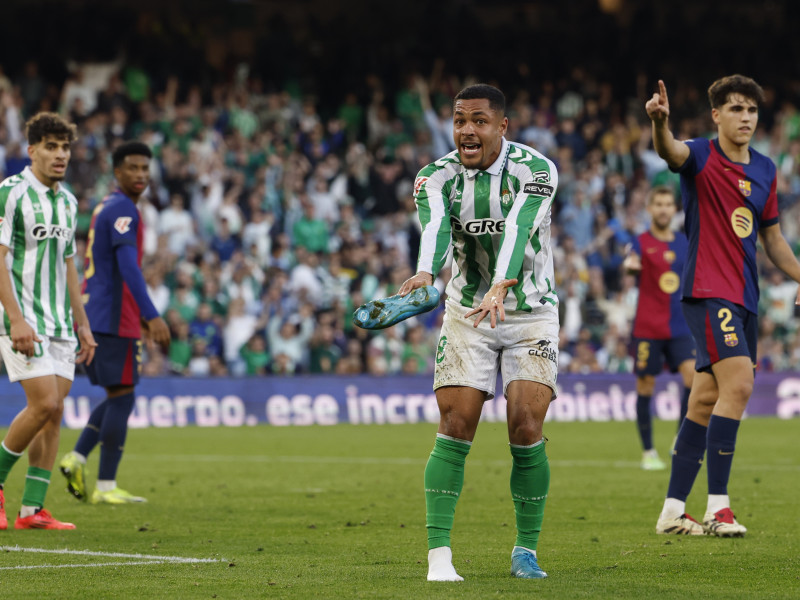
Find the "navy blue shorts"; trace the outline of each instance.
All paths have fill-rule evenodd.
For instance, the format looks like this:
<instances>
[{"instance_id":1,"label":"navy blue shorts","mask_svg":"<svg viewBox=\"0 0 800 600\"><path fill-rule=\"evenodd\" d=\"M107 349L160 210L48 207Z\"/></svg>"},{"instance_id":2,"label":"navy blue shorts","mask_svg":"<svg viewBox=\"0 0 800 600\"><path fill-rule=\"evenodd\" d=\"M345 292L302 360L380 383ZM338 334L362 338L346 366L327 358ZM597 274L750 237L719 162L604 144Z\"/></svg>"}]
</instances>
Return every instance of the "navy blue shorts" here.
<instances>
[{"instance_id":1,"label":"navy blue shorts","mask_svg":"<svg viewBox=\"0 0 800 600\"><path fill-rule=\"evenodd\" d=\"M86 366L87 374L92 384L104 387L121 386L134 386L138 383L141 369L142 340L122 337L114 335L93 332L93 336L98 344L92 363Z\"/></svg>"},{"instance_id":2,"label":"navy blue shorts","mask_svg":"<svg viewBox=\"0 0 800 600\"><path fill-rule=\"evenodd\" d=\"M695 349L694 342L691 336L682 336L677 338L667 339L634 338L635 364L634 371L637 376L652 375L658 375L662 370L665 359L671 373L676 373L679 367L685 360L695 360Z\"/></svg>"},{"instance_id":3,"label":"navy blue shorts","mask_svg":"<svg viewBox=\"0 0 800 600\"><path fill-rule=\"evenodd\" d=\"M711 366L722 359L739 356L746 356L750 358L754 368L757 361L757 341L758 333L757 316L738 304L722 299L713 298L696 300L683 300L681 304L684 316L695 340L697 350L696 371L710 371Z\"/></svg>"}]
</instances>

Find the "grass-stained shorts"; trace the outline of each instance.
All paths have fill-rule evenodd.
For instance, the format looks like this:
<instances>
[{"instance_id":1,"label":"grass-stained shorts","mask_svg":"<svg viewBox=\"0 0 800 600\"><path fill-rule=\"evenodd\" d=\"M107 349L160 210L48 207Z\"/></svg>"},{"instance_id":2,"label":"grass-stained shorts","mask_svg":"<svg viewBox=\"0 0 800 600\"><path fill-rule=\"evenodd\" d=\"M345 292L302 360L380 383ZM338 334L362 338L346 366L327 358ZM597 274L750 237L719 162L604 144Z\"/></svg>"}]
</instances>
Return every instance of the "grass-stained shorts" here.
<instances>
[{"instance_id":1,"label":"grass-stained shorts","mask_svg":"<svg viewBox=\"0 0 800 600\"><path fill-rule=\"evenodd\" d=\"M74 379L77 340L73 339L53 338L38 334L38 337L43 341L35 343L34 356L28 357L12 349L12 341L9 335L0 335L0 353L6 366L9 380L13 382L51 375L56 375L71 381Z\"/></svg>"},{"instance_id":2,"label":"grass-stained shorts","mask_svg":"<svg viewBox=\"0 0 800 600\"><path fill-rule=\"evenodd\" d=\"M486 392L492 399L496 388L498 367L502 376L504 394L510 382L520 380L539 382L551 388L555 399L558 364L559 325L557 308L548 304L537 306L532 313L517 311L505 311L505 321L498 321L496 329L490 327L490 315L483 319L477 328L473 327L476 316L465 319L464 315L471 310L448 299L435 359L434 390L447 386L466 386Z\"/></svg>"}]
</instances>

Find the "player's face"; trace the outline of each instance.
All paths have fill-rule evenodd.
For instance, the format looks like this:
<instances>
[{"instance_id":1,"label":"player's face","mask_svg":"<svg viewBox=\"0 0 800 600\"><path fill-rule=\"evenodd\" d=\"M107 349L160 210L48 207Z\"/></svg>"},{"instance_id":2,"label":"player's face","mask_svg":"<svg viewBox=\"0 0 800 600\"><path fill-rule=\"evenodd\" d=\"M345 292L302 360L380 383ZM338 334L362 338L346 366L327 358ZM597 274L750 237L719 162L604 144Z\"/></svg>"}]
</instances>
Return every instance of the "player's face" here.
<instances>
[{"instance_id":1,"label":"player's face","mask_svg":"<svg viewBox=\"0 0 800 600\"><path fill-rule=\"evenodd\" d=\"M758 120L758 107L755 101L740 94L730 94L725 104L718 108L712 110L712 118L717 125L720 137L724 137L732 143L738 146L747 145L754 134Z\"/></svg>"},{"instance_id":2,"label":"player's face","mask_svg":"<svg viewBox=\"0 0 800 600\"><path fill-rule=\"evenodd\" d=\"M37 144L28 146L28 152L32 162L31 168L35 176L47 186L52 187L59 181L64 179L71 154L71 146L68 139L60 139L55 136L49 135Z\"/></svg>"},{"instance_id":3,"label":"player's face","mask_svg":"<svg viewBox=\"0 0 800 600\"><path fill-rule=\"evenodd\" d=\"M491 166L498 156L502 145L502 138L506 131L509 120L502 114L490 108L488 99L456 100L454 115L454 124L453 137L463 165L468 168L483 170Z\"/></svg>"},{"instance_id":4,"label":"player's face","mask_svg":"<svg viewBox=\"0 0 800 600\"><path fill-rule=\"evenodd\" d=\"M652 220L652 225L657 229L662 230L666 230L670 228L672 220L677 210L675 200L672 194L664 193L654 194L648 207Z\"/></svg>"},{"instance_id":5,"label":"player's face","mask_svg":"<svg viewBox=\"0 0 800 600\"><path fill-rule=\"evenodd\" d=\"M149 184L150 178L150 159L143 155L127 155L123 160L122 164L114 169L115 176L121 190L130 197L136 199L143 193Z\"/></svg>"}]
</instances>

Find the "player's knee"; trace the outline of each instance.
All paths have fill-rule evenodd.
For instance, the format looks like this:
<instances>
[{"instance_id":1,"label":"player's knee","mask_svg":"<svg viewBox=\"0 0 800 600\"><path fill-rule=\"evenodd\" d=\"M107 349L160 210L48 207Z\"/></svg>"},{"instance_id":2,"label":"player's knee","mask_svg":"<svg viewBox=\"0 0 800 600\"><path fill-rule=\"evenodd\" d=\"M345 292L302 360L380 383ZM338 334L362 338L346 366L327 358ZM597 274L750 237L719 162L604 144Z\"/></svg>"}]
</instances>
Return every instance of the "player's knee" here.
<instances>
[{"instance_id":1,"label":"player's knee","mask_svg":"<svg viewBox=\"0 0 800 600\"><path fill-rule=\"evenodd\" d=\"M654 392L655 386L655 378L650 375L644 375L637 378L637 382L636 386L637 390L637 394L647 396L652 396Z\"/></svg>"},{"instance_id":2,"label":"player's knee","mask_svg":"<svg viewBox=\"0 0 800 600\"><path fill-rule=\"evenodd\" d=\"M513 421L509 423L509 440L512 444L524 446L534 444L542 438L542 425L541 421L530 419L527 420Z\"/></svg>"},{"instance_id":3,"label":"player's knee","mask_svg":"<svg viewBox=\"0 0 800 600\"><path fill-rule=\"evenodd\" d=\"M56 421L60 422L63 412L63 404L59 398L55 396L42 398L33 405L29 407L32 415L35 419L43 425L49 421Z\"/></svg>"}]
</instances>

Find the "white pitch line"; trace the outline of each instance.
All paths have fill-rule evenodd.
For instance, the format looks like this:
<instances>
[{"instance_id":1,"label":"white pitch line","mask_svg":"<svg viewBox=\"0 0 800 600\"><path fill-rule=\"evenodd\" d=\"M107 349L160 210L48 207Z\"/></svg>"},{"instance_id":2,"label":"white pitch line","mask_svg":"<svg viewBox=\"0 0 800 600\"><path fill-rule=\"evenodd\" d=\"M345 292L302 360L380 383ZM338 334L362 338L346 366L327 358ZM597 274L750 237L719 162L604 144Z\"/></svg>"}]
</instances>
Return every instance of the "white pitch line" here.
<instances>
[{"instance_id":1,"label":"white pitch line","mask_svg":"<svg viewBox=\"0 0 800 600\"><path fill-rule=\"evenodd\" d=\"M82 550L58 549L30 548L25 548L18 546L0 546L0 551L13 552L20 552L67 555L113 558L121 558L136 559L139 561L154 561L160 563L171 563L176 564L185 563L189 564L222 562L227 559L210 559L152 555L119 553ZM137 562L133 564L149 564L146 562Z\"/></svg>"},{"instance_id":2,"label":"white pitch line","mask_svg":"<svg viewBox=\"0 0 800 600\"><path fill-rule=\"evenodd\" d=\"M201 462L280 463L320 464L402 465L424 465L428 457L412 458L406 457L308 456L281 456L265 454L265 455L162 455L151 457L166 462L178 462L182 461ZM549 462L552 467L571 468L611 468L622 469L639 468L640 463L636 461L612 460L565 460L551 458ZM779 471L800 471L800 464L737 464L736 470ZM467 464L476 465L502 466L510 464L511 457L506 460L469 459ZM125 454L129 459L137 457Z\"/></svg>"},{"instance_id":3,"label":"white pitch line","mask_svg":"<svg viewBox=\"0 0 800 600\"><path fill-rule=\"evenodd\" d=\"M136 566L162 564L173 564L166 561L129 561L127 562L93 563L79 564L57 564L30 565L22 566L0 567L0 570L20 570L43 569L75 568L94 567L121 566Z\"/></svg>"}]
</instances>

